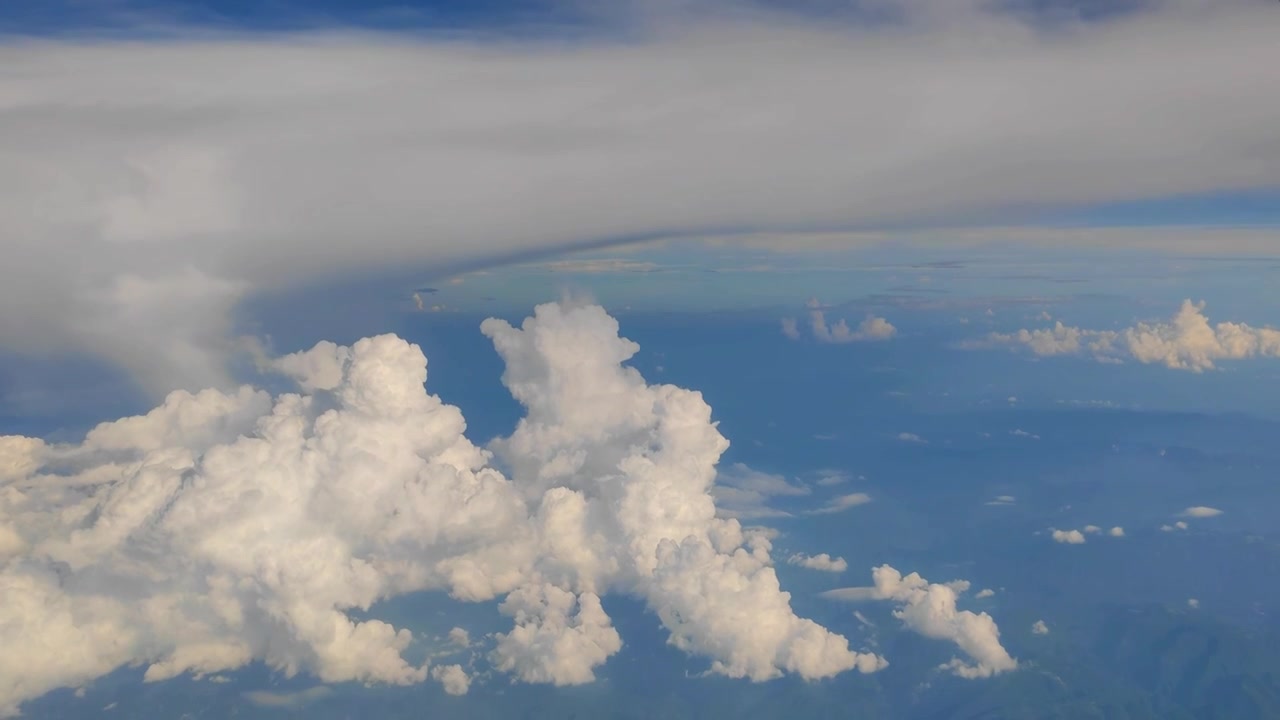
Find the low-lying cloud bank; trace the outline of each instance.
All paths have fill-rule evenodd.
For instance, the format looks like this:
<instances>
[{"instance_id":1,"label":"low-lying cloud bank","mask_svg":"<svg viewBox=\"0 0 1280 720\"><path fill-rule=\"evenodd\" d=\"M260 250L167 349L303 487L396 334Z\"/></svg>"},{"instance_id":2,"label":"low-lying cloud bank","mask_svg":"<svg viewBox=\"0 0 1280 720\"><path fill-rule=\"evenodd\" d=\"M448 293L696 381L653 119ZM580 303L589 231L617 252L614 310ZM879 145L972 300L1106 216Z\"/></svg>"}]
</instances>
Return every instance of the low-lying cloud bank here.
<instances>
[{"instance_id":1,"label":"low-lying cloud bank","mask_svg":"<svg viewBox=\"0 0 1280 720\"><path fill-rule=\"evenodd\" d=\"M1257 357L1280 358L1280 330L1268 327L1256 328L1244 323L1222 322L1212 325L1203 313L1205 302L1194 303L1188 298L1169 322L1147 323L1141 322L1122 330L1089 330L1065 325L1059 321L1050 329L1019 330L1015 333L991 333L984 339L965 343L964 347L971 349L1000 346L1023 348L1038 356L1073 355L1088 355L1099 361L1116 363L1131 360L1145 364L1162 364L1169 368L1199 373L1215 369L1217 362Z\"/></svg>"},{"instance_id":2,"label":"low-lying cloud bank","mask_svg":"<svg viewBox=\"0 0 1280 720\"><path fill-rule=\"evenodd\" d=\"M621 592L644 599L680 649L708 660L713 672L760 682L790 672L809 679L882 668L883 658L851 650L846 639L794 613L771 564L768 534L745 532L735 519L718 519L712 493L718 459L727 446L699 392L648 383L625 363L638 349L599 306L547 304L517 328L493 318L481 326L507 364L503 382L527 412L512 434L483 449L465 438L463 413L425 391L426 359L417 346L391 335L366 338L347 348L327 343L277 360L273 367L295 379L300 391L273 397L261 390L175 392L149 414L100 424L79 443L66 445L10 435L0 441L0 715L15 714L23 702L59 687L83 685L124 665L142 664L147 680L217 673L260 661L284 673L310 672L324 682L417 683L433 677L450 693L465 693L471 680L460 665L413 664L406 651L421 639L380 619L352 619L382 598L433 590L470 603L502 598L500 609L514 623L488 650L490 665L525 682L587 683L622 643L599 598ZM466 629L454 629L450 642L467 643Z\"/></svg>"}]
</instances>

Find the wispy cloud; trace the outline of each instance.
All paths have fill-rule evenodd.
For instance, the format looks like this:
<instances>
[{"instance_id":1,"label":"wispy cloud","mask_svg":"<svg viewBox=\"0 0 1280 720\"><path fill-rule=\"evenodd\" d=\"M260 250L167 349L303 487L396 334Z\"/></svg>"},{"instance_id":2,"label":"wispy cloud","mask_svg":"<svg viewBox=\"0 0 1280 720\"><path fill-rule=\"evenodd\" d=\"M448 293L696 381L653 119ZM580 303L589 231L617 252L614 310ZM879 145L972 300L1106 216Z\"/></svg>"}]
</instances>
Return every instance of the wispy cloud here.
<instances>
[{"instance_id":1,"label":"wispy cloud","mask_svg":"<svg viewBox=\"0 0 1280 720\"><path fill-rule=\"evenodd\" d=\"M262 707L290 709L297 709L313 703L331 694L332 690L326 686L317 686L305 690L294 692L251 691L242 694L252 704Z\"/></svg>"},{"instance_id":2,"label":"wispy cloud","mask_svg":"<svg viewBox=\"0 0 1280 720\"><path fill-rule=\"evenodd\" d=\"M755 470L741 463L736 463L719 471L711 493L716 499L718 513L722 516L743 519L756 519L772 517L787 517L792 513L770 506L770 500L775 497L802 496L811 494L810 488L799 484L794 484L781 475L767 473Z\"/></svg>"},{"instance_id":3,"label":"wispy cloud","mask_svg":"<svg viewBox=\"0 0 1280 720\"><path fill-rule=\"evenodd\" d=\"M846 471L834 469L822 469L817 472L817 478L815 482L817 485L827 487L847 483L852 479L852 475ZM865 479L863 476L858 476L859 481Z\"/></svg>"},{"instance_id":4,"label":"wispy cloud","mask_svg":"<svg viewBox=\"0 0 1280 720\"><path fill-rule=\"evenodd\" d=\"M838 513L857 506L871 502L871 497L865 493L858 492L838 496L827 501L822 507L815 509L806 511L805 514L814 515Z\"/></svg>"},{"instance_id":5,"label":"wispy cloud","mask_svg":"<svg viewBox=\"0 0 1280 720\"><path fill-rule=\"evenodd\" d=\"M562 260L546 263L543 267L554 272L565 273L592 274L619 273L638 273L653 272L660 269L660 266L652 262L623 259L584 259L580 260Z\"/></svg>"}]
</instances>

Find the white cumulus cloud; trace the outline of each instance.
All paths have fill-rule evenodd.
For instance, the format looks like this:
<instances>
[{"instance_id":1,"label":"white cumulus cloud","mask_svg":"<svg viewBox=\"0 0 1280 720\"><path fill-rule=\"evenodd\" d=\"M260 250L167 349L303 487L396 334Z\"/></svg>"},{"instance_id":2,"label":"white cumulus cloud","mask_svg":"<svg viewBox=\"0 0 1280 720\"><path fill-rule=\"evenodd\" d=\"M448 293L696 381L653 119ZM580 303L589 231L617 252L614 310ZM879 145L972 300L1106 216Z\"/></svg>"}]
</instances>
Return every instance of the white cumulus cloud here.
<instances>
[{"instance_id":1,"label":"white cumulus cloud","mask_svg":"<svg viewBox=\"0 0 1280 720\"><path fill-rule=\"evenodd\" d=\"M832 558L829 554L823 553L812 556L801 553L795 553L788 558L788 563L809 569L835 573L841 573L847 570L847 562L841 557Z\"/></svg>"},{"instance_id":2,"label":"white cumulus cloud","mask_svg":"<svg viewBox=\"0 0 1280 720\"><path fill-rule=\"evenodd\" d=\"M851 650L846 639L794 613L771 564L768 538L717 516L711 489L726 444L699 392L649 383L624 364L638 349L599 306L548 304L517 328L497 319L481 325L507 364L502 380L527 412L513 433L482 449L466 439L463 413L425 391L426 359L418 347L390 334L364 339L348 347L323 344L275 363L295 378L301 391L272 397L262 391L175 393L149 414L101 424L78 443L65 445L11 437L0 438L0 524L18 536L0 573L0 714L14 714L23 702L58 687L82 685L121 666L140 664L148 680L227 671L258 660L283 673L309 672L324 682L418 683L430 675L454 693L467 685L458 669L410 663L406 651L421 639L376 617L354 618L380 600L418 591L443 591L461 602L500 599L514 626L498 636L488 657L495 667L523 680L561 684L587 682L622 642L598 598L612 592L638 596L652 609L676 647L709 661L713 672L760 681L791 672L810 679L884 666L882 658ZM453 643L470 640L468 633L453 631Z\"/></svg>"},{"instance_id":3,"label":"white cumulus cloud","mask_svg":"<svg viewBox=\"0 0 1280 720\"><path fill-rule=\"evenodd\" d=\"M1082 532L1075 529L1067 530L1051 529L1052 538L1055 542L1067 544L1082 544L1086 542L1086 538Z\"/></svg>"},{"instance_id":4,"label":"white cumulus cloud","mask_svg":"<svg viewBox=\"0 0 1280 720\"><path fill-rule=\"evenodd\" d=\"M1086 354L1102 362L1119 362L1130 360L1146 364L1161 364L1169 368L1197 372L1215 369L1217 362L1255 357L1280 357L1280 330L1268 327L1257 328L1243 323L1225 322L1211 324L1203 313L1205 302L1195 303L1188 299L1168 322L1140 323L1122 330L1088 330L1057 323L1050 329L1020 330L1015 333L991 333L984 340L966 343L965 347L1000 346L1024 347L1039 356Z\"/></svg>"},{"instance_id":5,"label":"white cumulus cloud","mask_svg":"<svg viewBox=\"0 0 1280 720\"><path fill-rule=\"evenodd\" d=\"M439 665L432 668L431 673L433 678L441 683L446 693L452 695L465 695L469 691L470 683L470 678L462 667L456 664L449 665Z\"/></svg>"},{"instance_id":6,"label":"white cumulus cloud","mask_svg":"<svg viewBox=\"0 0 1280 720\"><path fill-rule=\"evenodd\" d=\"M969 658L969 662L956 658L943 666L959 676L970 679L990 676L1015 669L1018 663L999 642L999 628L989 614L956 610L957 595L968 589L969 582L930 583L915 572L905 576L891 566L883 565L872 570L874 586L845 588L824 592L823 596L831 599L852 601L867 600L888 600L899 604L894 614L906 627L927 637L952 641Z\"/></svg>"},{"instance_id":7,"label":"white cumulus cloud","mask_svg":"<svg viewBox=\"0 0 1280 720\"><path fill-rule=\"evenodd\" d=\"M465 628L455 627L449 631L448 638L451 643L457 646L465 648L470 646L471 640L469 632Z\"/></svg>"},{"instance_id":8,"label":"white cumulus cloud","mask_svg":"<svg viewBox=\"0 0 1280 720\"><path fill-rule=\"evenodd\" d=\"M841 319L829 326L822 309L814 306L817 301L810 301L809 326L813 336L818 342L836 344L887 340L895 336L898 329L884 318L868 315L859 323L856 329L850 328L846 320ZM795 318L783 318L782 323L782 333L793 341L800 338L799 324Z\"/></svg>"},{"instance_id":9,"label":"white cumulus cloud","mask_svg":"<svg viewBox=\"0 0 1280 720\"><path fill-rule=\"evenodd\" d=\"M1050 632L1048 627L1043 620L1037 620L1032 626L1031 630L1032 634L1039 635L1045 635Z\"/></svg>"}]
</instances>

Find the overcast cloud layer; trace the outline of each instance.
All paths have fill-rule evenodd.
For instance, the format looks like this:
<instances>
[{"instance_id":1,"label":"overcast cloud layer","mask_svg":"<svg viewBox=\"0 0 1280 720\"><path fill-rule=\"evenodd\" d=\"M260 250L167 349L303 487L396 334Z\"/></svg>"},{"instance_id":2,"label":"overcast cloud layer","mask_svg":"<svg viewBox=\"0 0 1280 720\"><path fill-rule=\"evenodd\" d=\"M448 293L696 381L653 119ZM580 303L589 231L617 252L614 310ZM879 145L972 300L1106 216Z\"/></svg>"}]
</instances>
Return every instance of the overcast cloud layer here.
<instances>
[{"instance_id":1,"label":"overcast cloud layer","mask_svg":"<svg viewBox=\"0 0 1280 720\"><path fill-rule=\"evenodd\" d=\"M390 268L435 271L515 253L666 231L864 226L889 221L944 221L1007 206L1094 202L1280 184L1280 46L1274 40L1275 3L1250 0L1162 3L1097 24L1037 25L940 0L890 3L901 21L862 26L726 16L708 22L663 22L660 16L625 41L505 44L360 35L176 39L152 42L11 42L0 50L0 230L8 251L0 265L0 347L13 352L88 351L126 368L159 397L173 388L230 387L226 361L235 348L230 312L253 291Z\"/></svg>"},{"instance_id":2,"label":"overcast cloud layer","mask_svg":"<svg viewBox=\"0 0 1280 720\"><path fill-rule=\"evenodd\" d=\"M467 603L498 599L513 628L483 643L489 665L523 682L585 684L623 644L600 600L605 593L625 593L645 601L675 647L706 660L712 672L761 682L791 672L809 680L885 667L882 657L850 650L847 639L795 614L771 564L769 535L717 517L712 493L718 459L727 446L699 392L648 383L625 363L638 349L600 307L548 304L518 328L494 319L481 326L507 364L502 381L527 412L513 433L483 450L465 438L463 413L425 391L426 360L418 347L390 334L366 339L347 347L326 343L276 361L275 368L295 379L301 392L273 396L247 386L235 391L174 392L150 414L100 424L76 445L56 445L21 436L0 436L0 703L0 717L54 688L83 685L126 664L141 664L147 680L223 672L258 660L287 675L306 670L326 682L418 683L432 677L451 694L466 693L472 680L461 666L420 662L424 639L378 619L354 620L350 611L405 592L440 591ZM469 647L471 633L457 627L448 634L454 646Z\"/></svg>"}]
</instances>

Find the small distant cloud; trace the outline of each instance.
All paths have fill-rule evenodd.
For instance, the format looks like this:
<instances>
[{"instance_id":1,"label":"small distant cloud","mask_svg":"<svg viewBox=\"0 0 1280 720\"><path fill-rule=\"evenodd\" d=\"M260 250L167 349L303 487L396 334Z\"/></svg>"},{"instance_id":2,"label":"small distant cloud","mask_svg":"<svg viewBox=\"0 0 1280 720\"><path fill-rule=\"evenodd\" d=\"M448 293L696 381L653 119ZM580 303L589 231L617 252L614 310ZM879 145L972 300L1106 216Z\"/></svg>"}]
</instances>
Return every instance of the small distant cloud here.
<instances>
[{"instance_id":1,"label":"small distant cloud","mask_svg":"<svg viewBox=\"0 0 1280 720\"><path fill-rule=\"evenodd\" d=\"M1037 440L1041 439L1039 435L1020 429L1009 430L1010 435L1018 437L1024 437Z\"/></svg>"},{"instance_id":2,"label":"small distant cloud","mask_svg":"<svg viewBox=\"0 0 1280 720\"><path fill-rule=\"evenodd\" d=\"M1108 532L1109 535L1113 537L1125 537L1125 532L1123 528L1119 526L1113 526Z\"/></svg>"},{"instance_id":3,"label":"small distant cloud","mask_svg":"<svg viewBox=\"0 0 1280 720\"><path fill-rule=\"evenodd\" d=\"M1195 598L1190 598L1186 601L1188 606L1193 609L1198 609L1200 606L1200 601Z\"/></svg>"},{"instance_id":4,"label":"small distant cloud","mask_svg":"<svg viewBox=\"0 0 1280 720\"><path fill-rule=\"evenodd\" d=\"M792 340L799 340L800 336L800 332L798 328L798 324L795 318L782 318L781 323L781 327L783 335Z\"/></svg>"},{"instance_id":5,"label":"small distant cloud","mask_svg":"<svg viewBox=\"0 0 1280 720\"><path fill-rule=\"evenodd\" d=\"M1161 531L1170 532L1177 530L1187 530L1189 526L1185 521L1178 521L1171 525L1166 524L1161 526Z\"/></svg>"},{"instance_id":6,"label":"small distant cloud","mask_svg":"<svg viewBox=\"0 0 1280 720\"><path fill-rule=\"evenodd\" d=\"M897 335L897 328L884 318L868 314L855 329L850 328L846 320L841 319L829 326L824 313L824 305L814 297L805 303L809 310L809 326L815 340L822 343L839 344L857 342L871 342L887 340ZM785 336L797 341L800 337L799 323L795 318L782 318L782 331Z\"/></svg>"},{"instance_id":7,"label":"small distant cloud","mask_svg":"<svg viewBox=\"0 0 1280 720\"><path fill-rule=\"evenodd\" d=\"M460 647L469 647L471 642L469 633L466 629L459 627L455 627L449 631L448 637L450 642Z\"/></svg>"},{"instance_id":8,"label":"small distant cloud","mask_svg":"<svg viewBox=\"0 0 1280 720\"><path fill-rule=\"evenodd\" d=\"M1222 510L1216 508L1205 506L1195 506L1186 508L1178 516L1193 518L1205 518L1214 517L1223 514Z\"/></svg>"},{"instance_id":9,"label":"small distant cloud","mask_svg":"<svg viewBox=\"0 0 1280 720\"><path fill-rule=\"evenodd\" d=\"M808 511L805 514L813 515L837 513L857 506L871 502L871 497L865 493L858 492L839 496L828 500L823 507Z\"/></svg>"},{"instance_id":10,"label":"small distant cloud","mask_svg":"<svg viewBox=\"0 0 1280 720\"><path fill-rule=\"evenodd\" d=\"M920 436L914 433L908 432L900 432L896 437L897 440L904 442L923 444L927 444L928 441L924 439Z\"/></svg>"},{"instance_id":11,"label":"small distant cloud","mask_svg":"<svg viewBox=\"0 0 1280 720\"><path fill-rule=\"evenodd\" d=\"M1049 629L1043 620L1038 620L1032 625L1031 632L1035 635L1045 635L1049 634Z\"/></svg>"},{"instance_id":12,"label":"small distant cloud","mask_svg":"<svg viewBox=\"0 0 1280 720\"><path fill-rule=\"evenodd\" d=\"M975 594L975 599L983 599L991 597L995 595L995 590L988 588L984 588Z\"/></svg>"},{"instance_id":13,"label":"small distant cloud","mask_svg":"<svg viewBox=\"0 0 1280 720\"><path fill-rule=\"evenodd\" d=\"M1082 544L1086 542L1084 535L1078 530L1063 530L1051 529L1052 538L1055 542L1067 544Z\"/></svg>"},{"instance_id":14,"label":"small distant cloud","mask_svg":"<svg viewBox=\"0 0 1280 720\"><path fill-rule=\"evenodd\" d=\"M1141 322L1121 330L1094 330L1068 326L1059 321L1050 328L1022 329L1014 333L990 333L983 339L962 343L961 347L972 349L1001 346L1025 348L1036 356L1087 355L1100 362L1119 363L1129 360L1144 364L1161 364L1168 368L1199 373L1215 369L1218 361L1261 357L1280 358L1280 330L1268 327L1253 327L1244 323L1226 322L1211 324L1203 312L1206 303L1186 299L1170 320L1152 323Z\"/></svg>"},{"instance_id":15,"label":"small distant cloud","mask_svg":"<svg viewBox=\"0 0 1280 720\"><path fill-rule=\"evenodd\" d=\"M848 566L846 561L840 557L832 558L827 552L812 556L801 553L797 553L790 556L787 562L792 565L796 565L808 569L833 573L841 573L847 570Z\"/></svg>"},{"instance_id":16,"label":"small distant cloud","mask_svg":"<svg viewBox=\"0 0 1280 720\"><path fill-rule=\"evenodd\" d=\"M851 479L851 475L847 472L840 470L828 469L818 470L818 478L816 482L817 485L826 487L846 483Z\"/></svg>"},{"instance_id":17,"label":"small distant cloud","mask_svg":"<svg viewBox=\"0 0 1280 720\"><path fill-rule=\"evenodd\" d=\"M326 686L317 686L303 691L291 692L252 691L243 693L243 697L251 703L260 707L295 709L308 705L331 694L332 690Z\"/></svg>"},{"instance_id":18,"label":"small distant cloud","mask_svg":"<svg viewBox=\"0 0 1280 720\"><path fill-rule=\"evenodd\" d=\"M1083 532L1087 534L1096 534L1101 533L1101 527L1094 525L1087 525L1083 528Z\"/></svg>"}]
</instances>

